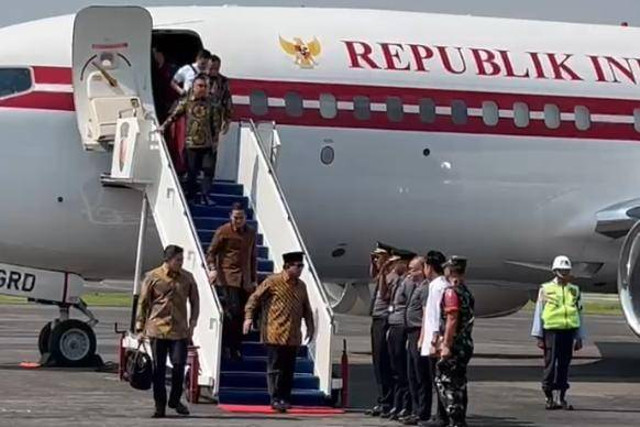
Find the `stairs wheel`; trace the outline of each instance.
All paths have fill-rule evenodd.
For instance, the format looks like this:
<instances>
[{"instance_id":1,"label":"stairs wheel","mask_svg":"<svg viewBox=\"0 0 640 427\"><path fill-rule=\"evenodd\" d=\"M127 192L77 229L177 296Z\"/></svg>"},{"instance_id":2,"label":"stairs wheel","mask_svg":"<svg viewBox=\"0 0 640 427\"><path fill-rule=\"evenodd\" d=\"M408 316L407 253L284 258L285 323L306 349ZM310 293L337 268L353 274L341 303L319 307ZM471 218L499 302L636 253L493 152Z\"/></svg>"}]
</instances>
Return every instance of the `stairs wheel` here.
<instances>
[{"instance_id":1,"label":"stairs wheel","mask_svg":"<svg viewBox=\"0 0 640 427\"><path fill-rule=\"evenodd\" d=\"M39 334L38 341L38 348L41 355L49 353L50 349L50 343L52 327L52 322L48 322L41 330Z\"/></svg>"},{"instance_id":2,"label":"stairs wheel","mask_svg":"<svg viewBox=\"0 0 640 427\"><path fill-rule=\"evenodd\" d=\"M53 328L51 333L49 350L52 358L60 365L65 366L84 366L94 360L96 349L96 337L92 328L85 322L75 319L70 319L57 323Z\"/></svg>"}]
</instances>

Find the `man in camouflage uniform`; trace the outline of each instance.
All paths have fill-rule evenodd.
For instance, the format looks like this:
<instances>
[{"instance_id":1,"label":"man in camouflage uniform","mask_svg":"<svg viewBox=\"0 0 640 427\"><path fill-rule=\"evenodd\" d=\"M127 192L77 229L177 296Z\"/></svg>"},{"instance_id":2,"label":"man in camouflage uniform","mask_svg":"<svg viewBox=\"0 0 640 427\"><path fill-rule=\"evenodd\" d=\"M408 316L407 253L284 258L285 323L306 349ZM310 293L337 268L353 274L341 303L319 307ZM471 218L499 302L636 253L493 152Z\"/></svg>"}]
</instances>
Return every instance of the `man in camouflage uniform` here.
<instances>
[{"instance_id":1,"label":"man in camouflage uniform","mask_svg":"<svg viewBox=\"0 0 640 427\"><path fill-rule=\"evenodd\" d=\"M445 265L447 276L450 284L445 291L442 302L441 328L440 359L437 363L435 380L437 389L448 416L450 427L466 427L467 393L467 366L473 354L473 345L472 332L474 320L474 297L465 283L464 276L466 269L466 259L454 256Z\"/></svg>"}]
</instances>

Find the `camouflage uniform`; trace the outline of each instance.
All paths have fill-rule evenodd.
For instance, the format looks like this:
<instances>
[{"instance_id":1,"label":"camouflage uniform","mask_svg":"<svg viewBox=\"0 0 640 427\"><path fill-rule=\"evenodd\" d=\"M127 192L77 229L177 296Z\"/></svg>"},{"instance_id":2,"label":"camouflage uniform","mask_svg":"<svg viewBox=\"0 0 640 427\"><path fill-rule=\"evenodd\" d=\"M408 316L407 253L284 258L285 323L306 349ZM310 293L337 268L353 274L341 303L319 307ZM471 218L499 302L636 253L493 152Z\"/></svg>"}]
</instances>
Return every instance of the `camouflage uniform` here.
<instances>
[{"instance_id":1,"label":"camouflage uniform","mask_svg":"<svg viewBox=\"0 0 640 427\"><path fill-rule=\"evenodd\" d=\"M450 426L466 426L467 396L467 366L473 354L474 347L472 333L474 318L474 297L466 285L462 283L455 286L449 286L445 292L445 299L447 292L455 293L459 302L459 321L451 349L451 357L437 361L435 383L442 402L449 418ZM444 335L447 315L443 307L441 318L441 335Z\"/></svg>"}]
</instances>

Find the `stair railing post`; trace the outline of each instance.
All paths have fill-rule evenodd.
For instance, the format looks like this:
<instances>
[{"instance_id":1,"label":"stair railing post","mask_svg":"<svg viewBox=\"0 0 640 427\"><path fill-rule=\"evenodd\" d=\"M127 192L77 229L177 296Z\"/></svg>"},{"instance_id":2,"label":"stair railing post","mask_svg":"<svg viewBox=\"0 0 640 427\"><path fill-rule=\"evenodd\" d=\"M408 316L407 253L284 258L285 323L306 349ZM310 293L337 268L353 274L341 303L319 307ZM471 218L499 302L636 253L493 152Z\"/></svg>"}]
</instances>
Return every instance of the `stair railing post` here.
<instances>
[{"instance_id":1,"label":"stair railing post","mask_svg":"<svg viewBox=\"0 0 640 427\"><path fill-rule=\"evenodd\" d=\"M142 203L140 221L140 225L137 245L134 278L133 295L131 315L130 332L135 333L135 325L137 313L138 301L141 289L141 274L144 251L144 244L148 213L148 204L146 194L143 190L142 197Z\"/></svg>"}]
</instances>

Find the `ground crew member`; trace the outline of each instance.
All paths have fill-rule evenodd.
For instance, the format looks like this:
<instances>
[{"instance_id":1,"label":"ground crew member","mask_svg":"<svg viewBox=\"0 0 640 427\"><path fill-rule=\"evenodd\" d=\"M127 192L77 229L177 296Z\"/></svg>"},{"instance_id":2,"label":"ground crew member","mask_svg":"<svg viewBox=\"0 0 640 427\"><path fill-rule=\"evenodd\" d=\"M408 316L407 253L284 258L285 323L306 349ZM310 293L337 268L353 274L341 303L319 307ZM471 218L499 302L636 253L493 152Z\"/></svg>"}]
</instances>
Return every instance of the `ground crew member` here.
<instances>
[{"instance_id":1,"label":"ground crew member","mask_svg":"<svg viewBox=\"0 0 640 427\"><path fill-rule=\"evenodd\" d=\"M302 251L283 254L284 267L282 272L272 275L263 282L250 297L245 307L245 318L243 329L245 334L249 333L256 313L259 308L264 308L261 320L261 339L267 346L267 379L272 408L279 412L286 412L290 407L291 397L297 352L301 342L301 322L304 317L307 333L307 340L311 341L315 330L312 312L309 301L305 283L299 278L304 268Z\"/></svg>"},{"instance_id":2,"label":"ground crew member","mask_svg":"<svg viewBox=\"0 0 640 427\"><path fill-rule=\"evenodd\" d=\"M420 344L421 356L429 358L430 393L435 387L435 383L436 363L440 357L437 348L440 337L440 326L442 298L445 290L449 285L449 283L444 276L444 270L443 266L446 261L444 254L438 251L429 251L426 258L424 274L430 282L427 301L424 308L423 321L420 340ZM433 418L427 423L418 423L422 427L430 426L437 427L443 427L449 424L447 415L437 390L435 394L437 401L437 411Z\"/></svg>"},{"instance_id":3,"label":"ground crew member","mask_svg":"<svg viewBox=\"0 0 640 427\"><path fill-rule=\"evenodd\" d=\"M207 252L207 259L210 268L216 271L216 285L224 310L225 318L223 328L223 338L224 356L237 360L241 358L242 327L244 316L244 308L248 295L255 290L257 278L257 266L256 231L246 224L246 214L242 204L234 203L230 215L230 221L217 229Z\"/></svg>"},{"instance_id":4,"label":"ground crew member","mask_svg":"<svg viewBox=\"0 0 640 427\"><path fill-rule=\"evenodd\" d=\"M372 361L378 392L377 402L374 407L365 411L365 415L379 416L390 411L393 405L394 392L387 341L389 306L389 300L388 283L395 279L388 271L390 267L389 263L391 248L379 242L377 248L371 253L370 274L375 281L376 285L371 304L370 313L372 320L371 329Z\"/></svg>"},{"instance_id":5,"label":"ground crew member","mask_svg":"<svg viewBox=\"0 0 640 427\"><path fill-rule=\"evenodd\" d=\"M381 417L397 420L409 416L412 410L407 377L407 354L406 345L407 339L405 321L406 308L411 293L415 285L414 281L405 277L409 261L415 257L414 253L398 251L399 260L394 267L399 278L391 291L391 301L389 319L389 330L387 340L395 389L394 396L394 406L388 414L381 415Z\"/></svg>"},{"instance_id":6,"label":"ground crew member","mask_svg":"<svg viewBox=\"0 0 640 427\"><path fill-rule=\"evenodd\" d=\"M565 399L566 392L569 388L568 379L568 372L574 349L578 351L583 347L584 331L582 319L582 306L580 289L570 282L571 262L567 256L557 256L553 262L552 267L555 277L552 281L542 284L538 296L534 317L532 336L537 338L538 347L544 351L544 366L542 388L546 398L546 409L574 409Z\"/></svg>"},{"instance_id":7,"label":"ground crew member","mask_svg":"<svg viewBox=\"0 0 640 427\"><path fill-rule=\"evenodd\" d=\"M429 281L424 274L425 262L424 257L416 257L410 262L409 267L408 279L414 283L414 288L409 297L406 310L405 321L407 332L407 360L409 388L412 401L412 414L403 420L404 425L416 425L427 422L431 418L432 395L432 383L430 378L428 357L421 357L419 344L423 315L423 308L426 304L429 291Z\"/></svg>"},{"instance_id":8,"label":"ground crew member","mask_svg":"<svg viewBox=\"0 0 640 427\"><path fill-rule=\"evenodd\" d=\"M473 344L472 333L474 321L474 297L465 283L465 274L467 262L465 258L454 256L444 264L450 285L445 290L442 301L440 333L442 337L440 345L440 359L436 365L436 385L449 419L449 427L466 427L466 415L468 399L467 390L467 366L473 354Z\"/></svg>"},{"instance_id":9,"label":"ground crew member","mask_svg":"<svg viewBox=\"0 0 640 427\"><path fill-rule=\"evenodd\" d=\"M162 132L180 117L186 114L186 138L188 174L186 186L187 199L192 199L196 196L197 177L203 169L204 162L208 160L209 166L204 171L205 178L201 181L201 194L203 203L210 204L208 193L215 168L217 152L217 143L213 138L215 133L214 110L208 90L208 75L200 74L194 79L192 91L180 101L159 130Z\"/></svg>"},{"instance_id":10,"label":"ground crew member","mask_svg":"<svg viewBox=\"0 0 640 427\"><path fill-rule=\"evenodd\" d=\"M183 391L184 375L189 341L196 326L199 313L199 302L197 286L191 273L182 269L183 259L183 248L171 244L164 250L164 264L148 273L142 287L136 324L136 331L141 339L145 337L150 338L153 358L153 391L155 403L153 418L164 418L167 399L165 384L167 354L172 364L171 390L168 405L180 415L189 415L189 410L180 400ZM187 316L187 300L190 305L190 317Z\"/></svg>"}]
</instances>

